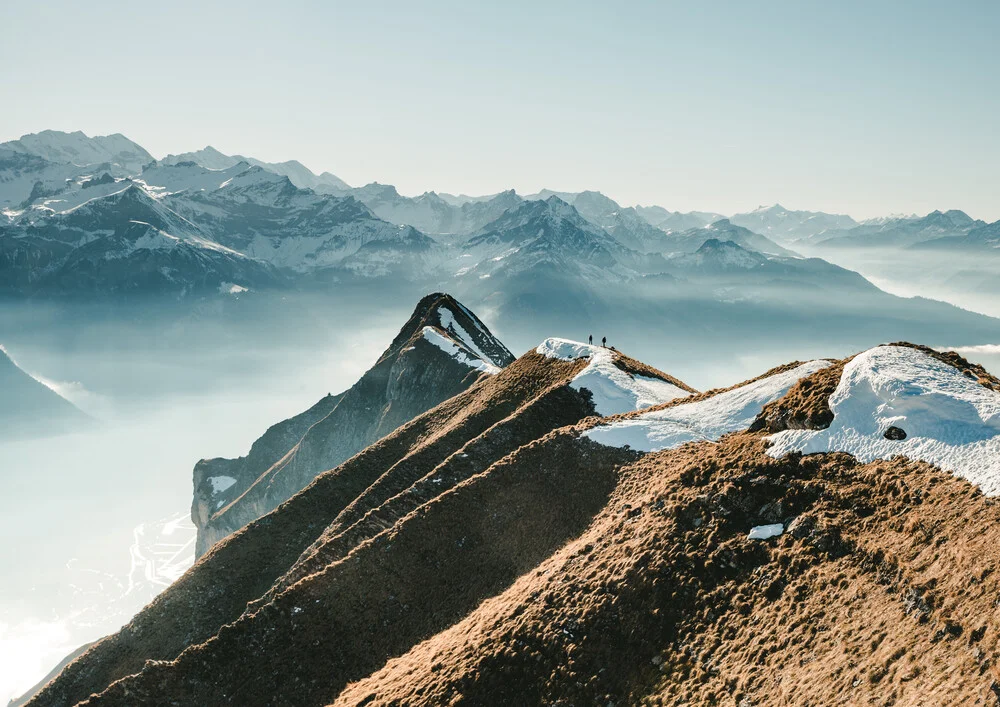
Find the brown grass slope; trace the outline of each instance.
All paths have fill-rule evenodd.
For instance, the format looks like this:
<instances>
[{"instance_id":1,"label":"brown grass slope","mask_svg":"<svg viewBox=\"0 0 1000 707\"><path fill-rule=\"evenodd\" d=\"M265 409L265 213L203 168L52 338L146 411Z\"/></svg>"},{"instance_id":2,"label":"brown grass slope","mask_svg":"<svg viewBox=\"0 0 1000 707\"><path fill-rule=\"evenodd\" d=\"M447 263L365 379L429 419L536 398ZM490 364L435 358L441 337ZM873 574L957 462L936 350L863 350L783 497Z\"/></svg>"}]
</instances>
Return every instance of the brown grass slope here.
<instances>
[{"instance_id":1,"label":"brown grass slope","mask_svg":"<svg viewBox=\"0 0 1000 707\"><path fill-rule=\"evenodd\" d=\"M283 579L307 549L326 552L320 559L338 560L363 541L384 530L420 505L554 428L582 419L594 411L586 397L565 386L587 361L561 362L530 352L509 367L424 414L330 472L320 475L310 486L271 513L219 543L188 572L116 634L105 639L72 664L35 698L34 705L70 705L101 691L114 681L141 670L146 661L172 660L186 648L210 639L223 625L237 620L250 603L255 609L266 604L282 588L324 565L308 553L301 560L308 571ZM437 469L440 481L428 478Z\"/></svg>"},{"instance_id":2,"label":"brown grass slope","mask_svg":"<svg viewBox=\"0 0 1000 707\"><path fill-rule=\"evenodd\" d=\"M968 484L927 465L901 459L862 465L842 453L768 458L761 438L741 432L716 443L698 443L646 456L620 469L616 489L588 529L500 595L484 602L466 618L342 691L335 705L467 704L472 705L570 704L777 705L997 704L996 659L1000 641L998 627L1000 509ZM766 542L745 537L754 524L792 521L788 533Z\"/></svg>"},{"instance_id":3,"label":"brown grass slope","mask_svg":"<svg viewBox=\"0 0 1000 707\"><path fill-rule=\"evenodd\" d=\"M336 705L465 704L630 704L781 705L1000 704L1000 670L995 665L1000 644L1000 577L993 576L1000 556L1000 509L974 487L930 465L901 458L861 465L845 454L790 455L778 460L767 457L760 434L740 433L716 443L698 443L646 456L623 468L608 505L583 534L499 596L487 601L461 622L344 690ZM847 359L804 380L761 414L753 428L769 432L792 425L825 426L828 396L835 388ZM749 541L745 535L752 525L783 521L788 532L770 541ZM992 378L953 353L931 353L992 388Z\"/></svg>"},{"instance_id":4,"label":"brown grass slope","mask_svg":"<svg viewBox=\"0 0 1000 707\"><path fill-rule=\"evenodd\" d=\"M370 674L392 656L403 654L418 642L447 628L476 608L485 599L500 592L588 526L615 485L615 467L635 458L636 454L579 441L572 435L553 433L497 461L490 468L416 509L388 530L361 544L344 558L294 584L261 609L223 628L215 637L182 653L176 661L147 666L139 675L121 680L86 705L169 704L299 705L322 704L336 697L346 682Z\"/></svg>"},{"instance_id":5,"label":"brown grass slope","mask_svg":"<svg viewBox=\"0 0 1000 707\"><path fill-rule=\"evenodd\" d=\"M845 453L768 458L763 434L794 426L829 425L829 400L848 358L803 380L763 412L748 432L647 455L598 445L578 435L598 422L587 399L565 385L586 363L550 361L531 351L494 379L479 383L320 478L282 507L219 545L100 654L73 663L36 704L73 704L89 681L104 691L84 704L386 705L423 704L646 704L779 705L1000 704L1000 669L994 666L1000 644L998 506L967 483L926 464L899 459L862 465ZM996 380L954 354L932 353L992 388ZM746 539L752 525L784 522L786 534L765 542ZM649 376L639 363L620 356L618 366Z\"/></svg>"}]
</instances>

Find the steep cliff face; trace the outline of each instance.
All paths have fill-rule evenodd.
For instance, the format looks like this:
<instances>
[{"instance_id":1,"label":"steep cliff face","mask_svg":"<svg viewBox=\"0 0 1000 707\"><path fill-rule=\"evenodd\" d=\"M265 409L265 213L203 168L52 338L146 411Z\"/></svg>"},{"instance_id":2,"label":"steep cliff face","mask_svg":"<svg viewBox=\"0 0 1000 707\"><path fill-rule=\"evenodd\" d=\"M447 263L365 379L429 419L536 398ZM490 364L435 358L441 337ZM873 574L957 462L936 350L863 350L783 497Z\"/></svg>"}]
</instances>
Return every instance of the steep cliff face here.
<instances>
[{"instance_id":1,"label":"steep cliff face","mask_svg":"<svg viewBox=\"0 0 1000 707\"><path fill-rule=\"evenodd\" d=\"M233 460L225 459L202 460L195 467L192 518L198 528L197 555L202 555L216 542L278 506L312 481L318 473L331 469L408 421L512 362L514 357L472 312L447 294L432 294L422 299L395 339L374 365L350 389L338 395L328 395L310 409L273 427L254 444L248 456Z\"/></svg>"},{"instance_id":2,"label":"steep cliff face","mask_svg":"<svg viewBox=\"0 0 1000 707\"><path fill-rule=\"evenodd\" d=\"M239 496L253 483L256 478L284 456L302 437L310 427L329 413L344 395L328 394L309 409L297 415L271 426L260 438L255 441L247 455L236 459L220 458L199 460L194 469L194 498L192 506L192 519L199 528L207 524L213 514Z\"/></svg>"}]
</instances>

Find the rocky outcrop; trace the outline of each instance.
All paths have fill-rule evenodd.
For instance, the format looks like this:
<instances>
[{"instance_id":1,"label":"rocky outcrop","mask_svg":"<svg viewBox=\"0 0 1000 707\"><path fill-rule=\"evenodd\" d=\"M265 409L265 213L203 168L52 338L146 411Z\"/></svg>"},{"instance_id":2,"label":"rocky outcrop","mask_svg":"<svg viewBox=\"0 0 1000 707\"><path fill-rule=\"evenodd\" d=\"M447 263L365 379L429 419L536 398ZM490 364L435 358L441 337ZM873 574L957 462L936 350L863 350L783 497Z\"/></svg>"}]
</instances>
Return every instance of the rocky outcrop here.
<instances>
[{"instance_id":1,"label":"rocky outcrop","mask_svg":"<svg viewBox=\"0 0 1000 707\"><path fill-rule=\"evenodd\" d=\"M192 506L192 519L199 528L205 526L214 513L238 497L264 472L283 457L302 437L311 426L324 417L334 408L343 396L328 394L309 409L299 414L274 425L255 441L247 455L236 459L220 458L199 460L194 469L194 498Z\"/></svg>"},{"instance_id":2,"label":"rocky outcrop","mask_svg":"<svg viewBox=\"0 0 1000 707\"><path fill-rule=\"evenodd\" d=\"M471 386L483 376L491 375L514 360L512 355L473 313L449 295L433 294L423 298L391 344L374 365L350 389L338 395L328 395L310 409L269 429L255 444L248 455L235 460L221 459L201 460L195 467L192 518L198 528L197 555L203 555L213 544L278 506L312 481L319 473L334 467L418 415Z\"/></svg>"}]
</instances>

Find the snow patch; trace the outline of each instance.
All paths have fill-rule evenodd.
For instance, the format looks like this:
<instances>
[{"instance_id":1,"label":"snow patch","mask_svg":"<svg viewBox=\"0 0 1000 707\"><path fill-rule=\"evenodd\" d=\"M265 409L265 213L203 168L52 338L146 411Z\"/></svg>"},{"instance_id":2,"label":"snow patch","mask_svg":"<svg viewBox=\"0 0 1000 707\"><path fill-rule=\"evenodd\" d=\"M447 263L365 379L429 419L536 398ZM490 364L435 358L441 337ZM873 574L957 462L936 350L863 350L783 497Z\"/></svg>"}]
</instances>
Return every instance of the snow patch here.
<instances>
[{"instance_id":1,"label":"snow patch","mask_svg":"<svg viewBox=\"0 0 1000 707\"><path fill-rule=\"evenodd\" d=\"M725 434L747 429L766 404L780 398L800 379L830 365L828 361L816 360L802 364L791 370L776 374L696 402L682 403L665 409L649 412L636 417L593 428L583 435L605 446L621 447L628 446L636 450L650 452L671 449L691 441L715 441Z\"/></svg>"},{"instance_id":2,"label":"snow patch","mask_svg":"<svg viewBox=\"0 0 1000 707\"><path fill-rule=\"evenodd\" d=\"M248 288L240 285L228 282L221 282L219 288L220 294L224 294L237 295L242 293L249 292Z\"/></svg>"},{"instance_id":3,"label":"snow patch","mask_svg":"<svg viewBox=\"0 0 1000 707\"><path fill-rule=\"evenodd\" d=\"M603 348L565 339L557 338L548 338L536 348L535 352L548 358L553 358L565 361L576 360L582 358L590 358L599 353Z\"/></svg>"},{"instance_id":4,"label":"snow patch","mask_svg":"<svg viewBox=\"0 0 1000 707\"><path fill-rule=\"evenodd\" d=\"M838 451L850 453L864 463L900 455L934 464L977 485L988 495L1000 495L1000 394L986 388L954 367L922 352L908 347L880 346L858 355L846 365L837 388L829 399L834 418L829 428L822 430L787 430L771 436L768 454L776 458L793 451L808 453ZM883 435L890 426L902 429L906 434L905 439L888 439Z\"/></svg>"},{"instance_id":5,"label":"snow patch","mask_svg":"<svg viewBox=\"0 0 1000 707\"><path fill-rule=\"evenodd\" d=\"M500 372L499 367L482 359L471 356L451 339L446 337L433 327L425 326L422 333L424 338L430 343L437 347L459 362L474 369L493 375Z\"/></svg>"},{"instance_id":6,"label":"snow patch","mask_svg":"<svg viewBox=\"0 0 1000 707\"><path fill-rule=\"evenodd\" d=\"M455 334L463 344L479 358L484 361L490 362L499 367L499 363L483 352L476 344L472 336L460 325L451 311L445 307L440 307L438 314L442 329L449 330Z\"/></svg>"},{"instance_id":7,"label":"snow patch","mask_svg":"<svg viewBox=\"0 0 1000 707\"><path fill-rule=\"evenodd\" d=\"M751 540L763 540L782 535L785 527L780 523L757 526L753 527L748 534L747 538Z\"/></svg>"},{"instance_id":8,"label":"snow patch","mask_svg":"<svg viewBox=\"0 0 1000 707\"><path fill-rule=\"evenodd\" d=\"M232 486L236 483L236 479L228 476L217 476L213 477L208 477L208 481L212 484L213 489L212 491L213 495L223 492Z\"/></svg>"},{"instance_id":9,"label":"snow patch","mask_svg":"<svg viewBox=\"0 0 1000 707\"><path fill-rule=\"evenodd\" d=\"M591 363L574 378L570 385L577 390L585 388L592 393L595 409L602 417L642 409L664 403L679 397L689 396L688 392L673 384L656 378L631 374L617 367L614 362L614 353L610 349L557 338L549 338L536 348L536 352L546 357L567 361L589 358Z\"/></svg>"}]
</instances>

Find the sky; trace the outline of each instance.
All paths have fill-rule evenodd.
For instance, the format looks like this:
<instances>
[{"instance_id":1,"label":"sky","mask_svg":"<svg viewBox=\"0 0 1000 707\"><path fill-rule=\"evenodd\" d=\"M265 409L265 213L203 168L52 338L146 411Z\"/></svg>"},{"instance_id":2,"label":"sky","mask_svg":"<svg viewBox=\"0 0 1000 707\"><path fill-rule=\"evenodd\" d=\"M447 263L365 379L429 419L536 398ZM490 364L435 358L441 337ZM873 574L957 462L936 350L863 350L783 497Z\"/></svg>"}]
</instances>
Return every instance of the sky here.
<instances>
[{"instance_id":1,"label":"sky","mask_svg":"<svg viewBox=\"0 0 1000 707\"><path fill-rule=\"evenodd\" d=\"M48 128L99 134L122 132L157 156L211 146L273 162L296 158L318 173L327 169L353 185L390 183L409 196L427 191L485 194L507 189L600 190L624 204L658 204L673 210L745 211L763 204L850 214L858 218L956 208L988 221L1000 219L1000 41L1000 4L992 0L957 2L888 1L660 2L284 2L83 2L56 0L44 3L0 2L0 81L5 97L0 115L0 141Z\"/></svg>"}]
</instances>

